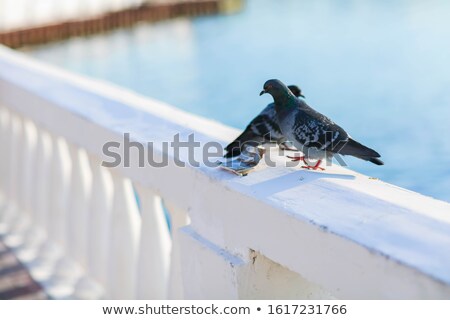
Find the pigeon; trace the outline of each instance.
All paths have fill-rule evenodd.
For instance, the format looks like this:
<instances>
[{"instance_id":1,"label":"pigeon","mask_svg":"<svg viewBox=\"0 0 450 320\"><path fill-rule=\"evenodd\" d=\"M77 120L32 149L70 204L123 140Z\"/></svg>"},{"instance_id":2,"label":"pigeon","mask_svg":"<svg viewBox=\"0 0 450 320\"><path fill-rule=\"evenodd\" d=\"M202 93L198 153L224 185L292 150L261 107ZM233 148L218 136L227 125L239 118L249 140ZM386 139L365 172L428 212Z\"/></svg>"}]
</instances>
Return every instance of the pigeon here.
<instances>
[{"instance_id":1,"label":"pigeon","mask_svg":"<svg viewBox=\"0 0 450 320\"><path fill-rule=\"evenodd\" d=\"M303 168L316 170L319 169L324 170L320 165L323 159L330 159L335 154L348 155L380 165L384 164L380 159L380 154L374 150L365 146L351 138L346 131L327 117L310 107L305 101L294 96L286 86L280 81L276 79L266 81L260 95L268 93L273 97L277 119L279 125L283 136L305 155L295 160L302 160L305 164ZM310 166L306 160L318 160L314 166Z\"/></svg>"},{"instance_id":2,"label":"pigeon","mask_svg":"<svg viewBox=\"0 0 450 320\"><path fill-rule=\"evenodd\" d=\"M261 160L265 152L265 149L259 146L257 147L252 147L248 146L238 157L228 158L224 161L219 160L216 162L219 166L221 168L241 176L245 176L255 167L256 167Z\"/></svg>"},{"instance_id":3,"label":"pigeon","mask_svg":"<svg viewBox=\"0 0 450 320\"><path fill-rule=\"evenodd\" d=\"M248 147L257 147L267 143L278 143L281 148L292 150L292 149L286 142L277 123L274 103L271 103L262 110L260 114L253 119L247 126L243 133L232 142L224 149L227 151L225 158L229 158L239 156L244 149ZM299 87L295 85L291 85L287 88L293 93L295 97L304 97Z\"/></svg>"}]
</instances>

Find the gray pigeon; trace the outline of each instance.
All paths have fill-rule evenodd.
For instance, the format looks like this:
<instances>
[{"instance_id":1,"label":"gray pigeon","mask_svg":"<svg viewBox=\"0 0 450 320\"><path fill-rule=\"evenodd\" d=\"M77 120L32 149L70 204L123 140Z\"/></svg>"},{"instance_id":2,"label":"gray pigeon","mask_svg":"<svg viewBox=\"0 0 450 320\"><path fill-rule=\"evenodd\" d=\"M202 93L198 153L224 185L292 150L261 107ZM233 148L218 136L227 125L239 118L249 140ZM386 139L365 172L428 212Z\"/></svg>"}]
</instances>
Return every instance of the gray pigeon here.
<instances>
[{"instance_id":1,"label":"gray pigeon","mask_svg":"<svg viewBox=\"0 0 450 320\"><path fill-rule=\"evenodd\" d=\"M247 126L243 133L232 142L224 149L227 151L225 158L235 157L241 154L246 147L255 147L260 146L266 143L278 143L282 149L291 149L286 143L286 140L283 136L277 123L274 103L271 103L265 107L259 115L254 118ZM292 92L295 97L304 97L299 86L291 85L287 88Z\"/></svg>"},{"instance_id":2,"label":"gray pigeon","mask_svg":"<svg viewBox=\"0 0 450 320\"><path fill-rule=\"evenodd\" d=\"M281 129L282 134L300 151L306 156L296 159L306 162L304 168L311 169L318 169L325 170L319 166L324 158L331 159L333 154L350 155L363 160L369 161L377 165L381 165L385 164L380 160L380 154L352 139L345 130L336 124L327 117L316 111L308 105L302 99L297 99L281 81L274 79L266 81L260 95L267 93L273 96L278 123ZM318 160L314 166L310 166L305 160Z\"/></svg>"}]
</instances>

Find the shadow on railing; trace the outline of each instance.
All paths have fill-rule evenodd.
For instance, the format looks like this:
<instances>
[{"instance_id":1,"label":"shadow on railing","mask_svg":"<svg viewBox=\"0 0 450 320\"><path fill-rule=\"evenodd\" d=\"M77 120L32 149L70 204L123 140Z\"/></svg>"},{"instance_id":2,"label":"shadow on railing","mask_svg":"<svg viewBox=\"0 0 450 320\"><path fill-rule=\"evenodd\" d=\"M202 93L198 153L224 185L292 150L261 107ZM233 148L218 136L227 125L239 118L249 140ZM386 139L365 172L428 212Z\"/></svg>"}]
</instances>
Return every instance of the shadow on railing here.
<instances>
[{"instance_id":1,"label":"shadow on railing","mask_svg":"<svg viewBox=\"0 0 450 320\"><path fill-rule=\"evenodd\" d=\"M358 174L349 170L335 166L320 174L283 166L284 158L278 157L276 169L260 166L247 177L241 178L215 168L175 165L173 154L157 146L178 134L183 141L193 132L202 145L209 141L227 142L237 134L235 130L113 86L70 74L36 62L8 49L0 48L0 147L3 151L0 160L0 231L8 245L52 298L112 299L221 298L450 298L450 205ZM106 142L121 142L125 131L142 143L154 141L152 152L157 157L168 156L170 160L166 167L138 166L138 156L132 152L129 167L107 168L101 165L106 158L101 149ZM123 147L116 150L123 157Z\"/></svg>"}]
</instances>

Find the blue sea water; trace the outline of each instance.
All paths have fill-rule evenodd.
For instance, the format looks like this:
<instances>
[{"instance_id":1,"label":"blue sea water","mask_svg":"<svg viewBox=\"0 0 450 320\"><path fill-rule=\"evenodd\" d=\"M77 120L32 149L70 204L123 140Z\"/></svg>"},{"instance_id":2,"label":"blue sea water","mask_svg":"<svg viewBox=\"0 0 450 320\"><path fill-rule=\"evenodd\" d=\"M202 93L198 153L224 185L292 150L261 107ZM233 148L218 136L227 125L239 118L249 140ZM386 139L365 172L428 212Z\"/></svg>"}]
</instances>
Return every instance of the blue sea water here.
<instances>
[{"instance_id":1,"label":"blue sea water","mask_svg":"<svg viewBox=\"0 0 450 320\"><path fill-rule=\"evenodd\" d=\"M450 201L450 57L450 2L443 0L419 1L379 1L247 0L241 13L190 19L185 18L152 24L141 24L132 28L84 38L76 38L61 42L31 48L27 53L39 59L85 75L107 80L197 114L214 119L241 129L272 99L268 96L258 97L264 82L270 78L278 78L288 84L300 85L310 105L330 117L344 128L357 140L379 151L386 165L381 167L356 159L346 158L348 165L353 169L406 188L444 200Z\"/></svg>"}]
</instances>

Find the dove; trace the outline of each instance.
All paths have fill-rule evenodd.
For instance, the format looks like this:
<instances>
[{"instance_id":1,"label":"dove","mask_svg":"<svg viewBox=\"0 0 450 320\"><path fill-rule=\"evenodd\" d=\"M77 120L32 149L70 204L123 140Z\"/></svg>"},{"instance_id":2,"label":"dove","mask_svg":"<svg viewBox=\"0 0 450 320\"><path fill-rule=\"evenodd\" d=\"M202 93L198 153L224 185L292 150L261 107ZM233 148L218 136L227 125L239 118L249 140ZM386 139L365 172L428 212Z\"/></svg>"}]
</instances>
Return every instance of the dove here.
<instances>
[{"instance_id":1,"label":"dove","mask_svg":"<svg viewBox=\"0 0 450 320\"><path fill-rule=\"evenodd\" d=\"M272 79L265 82L260 95L267 93L273 97L274 101L277 122L281 130L282 135L298 150L302 152L305 156L299 157L295 160L301 160L306 164L302 168L317 170L317 169L326 170L320 166L324 158L330 161L334 154L349 155L379 165L385 164L379 158L381 157L379 153L372 149L363 145L355 140L341 127L324 115L318 112L311 107L303 100L297 98L280 80ZM316 164L312 166L308 164L307 160L317 160Z\"/></svg>"},{"instance_id":2,"label":"dove","mask_svg":"<svg viewBox=\"0 0 450 320\"><path fill-rule=\"evenodd\" d=\"M227 151L225 158L235 157L241 154L246 147L257 147L267 143L278 143L281 148L292 150L292 149L286 142L277 123L275 108L274 103L270 103L250 122L240 136L239 136L224 149ZM304 98L300 88L295 85L291 85L287 87L292 92L294 96Z\"/></svg>"}]
</instances>

